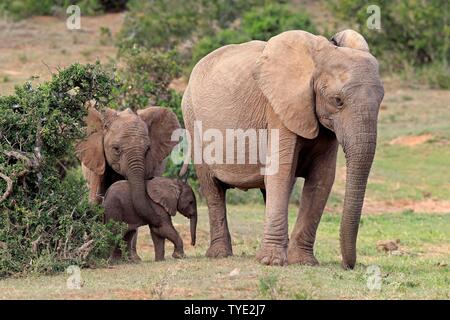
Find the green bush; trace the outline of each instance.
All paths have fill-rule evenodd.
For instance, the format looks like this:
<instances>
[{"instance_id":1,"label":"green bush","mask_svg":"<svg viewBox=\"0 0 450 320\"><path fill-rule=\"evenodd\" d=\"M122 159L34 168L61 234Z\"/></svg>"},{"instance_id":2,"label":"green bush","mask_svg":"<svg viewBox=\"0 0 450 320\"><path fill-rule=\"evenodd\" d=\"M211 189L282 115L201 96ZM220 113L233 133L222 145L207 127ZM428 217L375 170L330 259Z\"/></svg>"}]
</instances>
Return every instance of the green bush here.
<instances>
[{"instance_id":1,"label":"green bush","mask_svg":"<svg viewBox=\"0 0 450 320\"><path fill-rule=\"evenodd\" d=\"M134 110L145 108L151 105L165 106L171 108L178 116L182 122L182 118L180 106L181 102L181 96L169 88L169 86L173 79L179 76L181 71L178 61L177 54L173 51L164 52L156 49L149 50L135 47L125 52L121 55L121 60L123 67L117 72L121 82L119 90L119 104L121 109L130 108Z\"/></svg>"},{"instance_id":2,"label":"green bush","mask_svg":"<svg viewBox=\"0 0 450 320\"><path fill-rule=\"evenodd\" d=\"M246 42L252 39L248 35L239 30L227 29L221 31L211 36L207 36L201 39L194 47L192 51L192 67L201 59L208 54L218 48L228 44L236 44Z\"/></svg>"},{"instance_id":3,"label":"green bush","mask_svg":"<svg viewBox=\"0 0 450 320\"><path fill-rule=\"evenodd\" d=\"M80 6L82 16L83 15L93 15L105 12L115 12L125 10L128 0L80 0L76 1L66 0L17 0L9 1L3 0L0 4L0 12L4 12L16 19L21 19L38 15L52 15L58 12L65 12L66 8L72 4Z\"/></svg>"},{"instance_id":4,"label":"green bush","mask_svg":"<svg viewBox=\"0 0 450 320\"><path fill-rule=\"evenodd\" d=\"M119 34L118 39L119 48L121 52L137 46L149 49L160 48L167 50L171 50L184 39L188 39L201 22L200 20L203 15L200 14L201 6L201 1L167 0L141 1L137 0L131 0L128 5L129 11L126 15L122 29Z\"/></svg>"},{"instance_id":5,"label":"green bush","mask_svg":"<svg viewBox=\"0 0 450 320\"><path fill-rule=\"evenodd\" d=\"M269 5L259 8L254 9L244 14L242 22L242 29L250 39L268 41L271 37L288 30L304 30L313 33L317 32L308 14L304 12L294 12L288 5L274 4L269 4Z\"/></svg>"},{"instance_id":6,"label":"green bush","mask_svg":"<svg viewBox=\"0 0 450 320\"><path fill-rule=\"evenodd\" d=\"M432 88L450 89L450 66L438 62L426 65L413 68L414 67L408 67L401 71L400 74L401 78L414 86L417 85L427 85Z\"/></svg>"},{"instance_id":7,"label":"green bush","mask_svg":"<svg viewBox=\"0 0 450 320\"><path fill-rule=\"evenodd\" d=\"M103 70L100 64L84 65L75 64L53 76L51 81L42 84L35 88L29 83L16 88L15 95L0 97L0 174L0 277L30 272L47 273L58 271L71 264L82 266L90 265L108 256L110 246L120 240L111 232L117 225L104 225L100 209L88 204L86 187L80 173L62 164L67 159L74 159L74 142L84 136L84 118L86 114L85 103L92 99L96 100L99 108L108 104L113 97L113 88L118 86L113 75Z\"/></svg>"},{"instance_id":8,"label":"green bush","mask_svg":"<svg viewBox=\"0 0 450 320\"><path fill-rule=\"evenodd\" d=\"M153 49L158 48L166 51L177 49L184 62L189 62L191 45L206 36L213 36L222 29L231 28L233 24L237 23L243 13L255 7L261 7L266 4L287 2L283 0L163 0L146 1L131 0L128 5L129 11L126 16L123 27L118 37L118 44L121 52L137 46Z\"/></svg>"},{"instance_id":9,"label":"green bush","mask_svg":"<svg viewBox=\"0 0 450 320\"><path fill-rule=\"evenodd\" d=\"M236 44L246 42L252 40L261 40L266 41L278 34L288 30L299 29L315 33L316 30L309 16L304 12L294 12L290 6L286 4L280 4L279 1L267 1L265 5L255 7L249 11L244 12L240 25L236 28L231 27L226 29L220 30L214 34L203 37L195 44L192 50L192 55L191 68L202 58L211 52L218 48L228 44Z\"/></svg>"},{"instance_id":10,"label":"green bush","mask_svg":"<svg viewBox=\"0 0 450 320\"><path fill-rule=\"evenodd\" d=\"M345 0L341 1L331 0L331 7L338 17L354 24L350 27L358 28L368 41L372 52L383 61L382 66L391 71L402 71L406 65L417 67L433 63L441 63L447 67L449 58L448 41L450 34L450 28L448 24L449 8L447 0L427 0L423 1L415 0L408 1L400 0L379 0L375 1L363 0ZM367 28L366 21L370 14L366 12L368 5L379 5L381 13L381 30L371 30Z\"/></svg>"},{"instance_id":11,"label":"green bush","mask_svg":"<svg viewBox=\"0 0 450 320\"><path fill-rule=\"evenodd\" d=\"M67 7L73 4L80 6L82 16L83 15L94 15L108 10L108 1L96 0L81 0L77 1L63 0L43 0L39 1L33 0L15 0L11 1L3 1L0 5L0 12L4 12L15 19L21 19L33 16L46 15L53 15L59 12L66 14L65 13ZM104 1L106 5L102 5Z\"/></svg>"}]
</instances>

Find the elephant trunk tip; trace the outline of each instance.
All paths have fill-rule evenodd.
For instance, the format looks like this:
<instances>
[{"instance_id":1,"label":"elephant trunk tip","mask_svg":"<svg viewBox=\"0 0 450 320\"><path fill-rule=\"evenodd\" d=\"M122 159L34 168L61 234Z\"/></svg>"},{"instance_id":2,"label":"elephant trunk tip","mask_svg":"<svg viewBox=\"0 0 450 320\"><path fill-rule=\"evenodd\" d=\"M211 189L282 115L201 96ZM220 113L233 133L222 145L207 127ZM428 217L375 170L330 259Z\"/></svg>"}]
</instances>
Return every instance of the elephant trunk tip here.
<instances>
[{"instance_id":1,"label":"elephant trunk tip","mask_svg":"<svg viewBox=\"0 0 450 320\"><path fill-rule=\"evenodd\" d=\"M351 262L347 261L342 261L342 268L345 270L353 270L355 266L356 262L356 261Z\"/></svg>"},{"instance_id":2,"label":"elephant trunk tip","mask_svg":"<svg viewBox=\"0 0 450 320\"><path fill-rule=\"evenodd\" d=\"M194 246L195 246L196 242L196 237L197 219L197 211L194 216L190 218L190 227L191 241L191 245Z\"/></svg>"}]
</instances>

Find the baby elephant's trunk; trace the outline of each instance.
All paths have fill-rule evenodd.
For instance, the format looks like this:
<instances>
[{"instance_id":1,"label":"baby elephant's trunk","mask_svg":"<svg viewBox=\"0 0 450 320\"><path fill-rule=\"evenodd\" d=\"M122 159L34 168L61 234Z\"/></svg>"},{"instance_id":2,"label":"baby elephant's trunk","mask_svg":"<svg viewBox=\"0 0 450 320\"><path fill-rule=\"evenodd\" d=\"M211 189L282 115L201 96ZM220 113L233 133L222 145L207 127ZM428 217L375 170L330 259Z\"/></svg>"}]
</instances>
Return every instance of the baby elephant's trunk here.
<instances>
[{"instance_id":1,"label":"baby elephant's trunk","mask_svg":"<svg viewBox=\"0 0 450 320\"><path fill-rule=\"evenodd\" d=\"M194 214L190 219L190 225L191 241L191 245L194 246L195 246L196 242L196 237L197 219L197 211L196 209Z\"/></svg>"}]
</instances>

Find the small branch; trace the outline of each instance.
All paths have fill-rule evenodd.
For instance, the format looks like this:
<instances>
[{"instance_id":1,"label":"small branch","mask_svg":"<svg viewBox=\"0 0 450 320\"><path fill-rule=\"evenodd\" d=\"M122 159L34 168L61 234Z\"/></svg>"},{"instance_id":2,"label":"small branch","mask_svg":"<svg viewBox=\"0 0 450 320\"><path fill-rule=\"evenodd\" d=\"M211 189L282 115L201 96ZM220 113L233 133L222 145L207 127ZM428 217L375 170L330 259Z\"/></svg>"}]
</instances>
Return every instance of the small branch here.
<instances>
[{"instance_id":1,"label":"small branch","mask_svg":"<svg viewBox=\"0 0 450 320\"><path fill-rule=\"evenodd\" d=\"M71 226L67 235L66 236L66 240L64 244L63 255L64 258L67 258L67 249L69 240L73 231L73 226Z\"/></svg>"},{"instance_id":2,"label":"small branch","mask_svg":"<svg viewBox=\"0 0 450 320\"><path fill-rule=\"evenodd\" d=\"M35 142L34 155L37 161L37 166L40 164L42 156L41 155L42 143L42 139L41 135L42 125L40 120L39 120L36 132Z\"/></svg>"},{"instance_id":3,"label":"small branch","mask_svg":"<svg viewBox=\"0 0 450 320\"><path fill-rule=\"evenodd\" d=\"M50 66L43 60L40 61L47 67L47 68L51 76L52 75L53 77L53 72L51 70Z\"/></svg>"},{"instance_id":4,"label":"small branch","mask_svg":"<svg viewBox=\"0 0 450 320\"><path fill-rule=\"evenodd\" d=\"M21 171L12 175L13 178L21 178L33 170L38 170L41 164L42 158L41 149L42 151L42 139L41 135L42 125L40 120L39 120L36 133L35 142L34 154L30 155L22 152L16 151L4 151L5 155L10 158L14 158L20 160L24 162L25 166L24 170ZM5 175L0 173L0 177L7 182L7 188L5 192L0 199L0 203L7 199L11 195L13 188L13 183L11 178ZM42 176L40 172L38 172L38 183L39 187L42 179ZM10 144L8 140L6 141Z\"/></svg>"},{"instance_id":5,"label":"small branch","mask_svg":"<svg viewBox=\"0 0 450 320\"><path fill-rule=\"evenodd\" d=\"M0 177L7 182L7 188L5 192L0 199L0 203L7 199L11 195L13 188L13 182L11 178L21 178L31 171L38 168L40 164L40 159L37 159L35 155L29 156L24 153L17 151L4 151L4 154L8 157L17 159L23 161L25 165L25 169L17 173L15 173L10 177L0 173Z\"/></svg>"},{"instance_id":6,"label":"small branch","mask_svg":"<svg viewBox=\"0 0 450 320\"><path fill-rule=\"evenodd\" d=\"M41 120L39 119L36 132L34 155L33 159L35 160L34 167L33 167L36 171L40 166L42 158L41 152L42 146L42 140L41 133L42 127ZM37 177L38 185L38 189L40 193L41 188L42 176L41 172L38 172Z\"/></svg>"},{"instance_id":7,"label":"small branch","mask_svg":"<svg viewBox=\"0 0 450 320\"><path fill-rule=\"evenodd\" d=\"M57 162L65 172L68 172L68 168L58 159L56 160Z\"/></svg>"},{"instance_id":8,"label":"small branch","mask_svg":"<svg viewBox=\"0 0 450 320\"><path fill-rule=\"evenodd\" d=\"M24 153L19 151L5 151L4 154L11 158L15 158L21 160L22 160L26 163L28 167L32 167L33 166L31 161L28 156Z\"/></svg>"},{"instance_id":9,"label":"small branch","mask_svg":"<svg viewBox=\"0 0 450 320\"><path fill-rule=\"evenodd\" d=\"M0 198L0 203L7 199L11 194L13 190L13 183L12 179L5 175L0 172L0 178L1 178L6 181L7 185L6 191L5 192Z\"/></svg>"},{"instance_id":10,"label":"small branch","mask_svg":"<svg viewBox=\"0 0 450 320\"><path fill-rule=\"evenodd\" d=\"M38 246L41 240L42 235L40 235L36 240L31 242L32 247L32 251L33 253L37 253L38 251Z\"/></svg>"},{"instance_id":11,"label":"small branch","mask_svg":"<svg viewBox=\"0 0 450 320\"><path fill-rule=\"evenodd\" d=\"M77 250L78 255L82 257L84 259L86 259L89 254L92 250L93 249L92 245L94 242L94 240L89 240L80 247Z\"/></svg>"}]
</instances>

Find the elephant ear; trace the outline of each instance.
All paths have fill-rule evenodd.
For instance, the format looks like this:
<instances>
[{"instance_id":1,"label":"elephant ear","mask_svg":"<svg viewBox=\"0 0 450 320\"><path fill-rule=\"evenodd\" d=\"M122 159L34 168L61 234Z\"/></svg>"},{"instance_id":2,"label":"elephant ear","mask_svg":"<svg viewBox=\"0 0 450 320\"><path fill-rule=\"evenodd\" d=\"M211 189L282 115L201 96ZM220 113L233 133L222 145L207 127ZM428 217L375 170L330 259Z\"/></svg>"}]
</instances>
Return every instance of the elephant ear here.
<instances>
[{"instance_id":1,"label":"elephant ear","mask_svg":"<svg viewBox=\"0 0 450 320\"><path fill-rule=\"evenodd\" d=\"M149 107L142 110L138 110L138 114L148 127L150 142L150 149L149 151L151 156L149 160L159 162L165 159L169 155L172 150L178 143L178 141L172 141L171 139L173 131L180 128L180 125L176 116L172 111L166 108L158 107ZM154 166L156 164L151 164L150 167Z\"/></svg>"},{"instance_id":2,"label":"elephant ear","mask_svg":"<svg viewBox=\"0 0 450 320\"><path fill-rule=\"evenodd\" d=\"M180 196L181 191L179 186L176 182L176 180L160 177L155 177L147 182L147 193L151 200L163 207L167 213L171 216L175 216L177 209L178 200Z\"/></svg>"},{"instance_id":3,"label":"elephant ear","mask_svg":"<svg viewBox=\"0 0 450 320\"><path fill-rule=\"evenodd\" d=\"M359 33L351 29L347 29L336 34L329 40L337 46L342 47L346 47L364 51L369 52L369 47L364 37Z\"/></svg>"},{"instance_id":4,"label":"elephant ear","mask_svg":"<svg viewBox=\"0 0 450 320\"><path fill-rule=\"evenodd\" d=\"M87 126L86 131L87 137L76 145L76 154L85 167L86 167L98 175L103 175L105 171L105 158L103 146L103 126L102 115L95 109L92 107L88 109L88 113L85 119L85 122Z\"/></svg>"},{"instance_id":5,"label":"elephant ear","mask_svg":"<svg viewBox=\"0 0 450 320\"><path fill-rule=\"evenodd\" d=\"M266 45L262 54L257 61L253 76L262 91L270 103L274 111L279 117L283 124L291 131L305 138L311 139L316 137L319 131L317 117L316 119L313 85L314 62L312 58L312 55L318 42L318 37L303 31L287 31L270 39Z\"/></svg>"}]
</instances>

